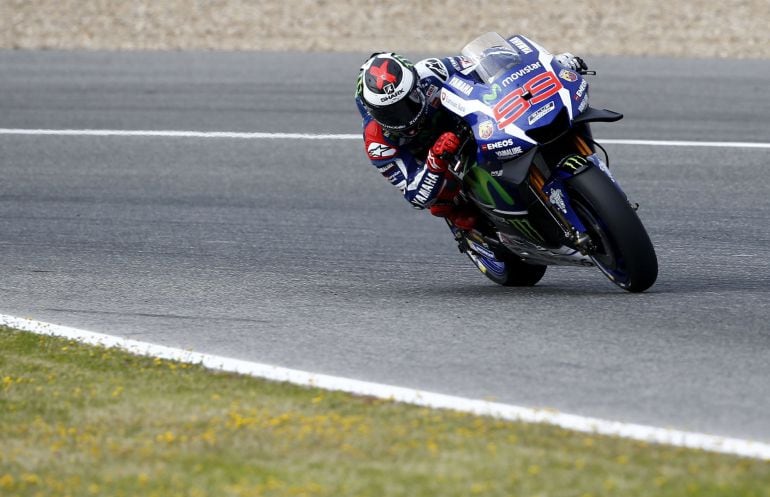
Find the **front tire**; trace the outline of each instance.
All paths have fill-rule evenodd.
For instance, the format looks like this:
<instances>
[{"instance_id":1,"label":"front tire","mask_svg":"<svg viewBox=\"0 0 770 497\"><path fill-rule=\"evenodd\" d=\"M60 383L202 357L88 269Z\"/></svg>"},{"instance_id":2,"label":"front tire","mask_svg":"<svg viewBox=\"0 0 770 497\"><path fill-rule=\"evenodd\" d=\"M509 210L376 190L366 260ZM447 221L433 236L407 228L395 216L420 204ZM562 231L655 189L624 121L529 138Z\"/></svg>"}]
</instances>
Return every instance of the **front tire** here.
<instances>
[{"instance_id":1,"label":"front tire","mask_svg":"<svg viewBox=\"0 0 770 497\"><path fill-rule=\"evenodd\" d=\"M566 181L571 205L587 229L594 246L591 257L600 270L616 285L630 292L641 292L652 286L657 279L658 265L654 248L642 223L624 195L606 174L597 168L592 167Z\"/></svg>"}]
</instances>

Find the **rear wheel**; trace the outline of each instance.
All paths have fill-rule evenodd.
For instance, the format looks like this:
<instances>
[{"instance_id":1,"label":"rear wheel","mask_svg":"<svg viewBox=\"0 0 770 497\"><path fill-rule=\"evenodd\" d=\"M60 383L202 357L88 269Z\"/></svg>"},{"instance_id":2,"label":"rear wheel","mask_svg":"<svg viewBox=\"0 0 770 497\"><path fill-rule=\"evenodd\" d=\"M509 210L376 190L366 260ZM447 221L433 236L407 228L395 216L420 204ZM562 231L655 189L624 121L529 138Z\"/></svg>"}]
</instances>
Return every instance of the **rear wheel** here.
<instances>
[{"instance_id":1,"label":"rear wheel","mask_svg":"<svg viewBox=\"0 0 770 497\"><path fill-rule=\"evenodd\" d=\"M502 255L491 251L471 240L465 239L468 246L465 252L482 273L495 283L505 286L533 286L540 281L546 271L547 266L528 264L511 254Z\"/></svg>"},{"instance_id":2,"label":"rear wheel","mask_svg":"<svg viewBox=\"0 0 770 497\"><path fill-rule=\"evenodd\" d=\"M646 230L625 196L613 183L611 179L599 169L592 167L572 178L567 182L571 205L587 229L594 247L590 255L599 269L616 285L631 292L641 292L653 285L657 278L658 266L655 252Z\"/></svg>"}]
</instances>

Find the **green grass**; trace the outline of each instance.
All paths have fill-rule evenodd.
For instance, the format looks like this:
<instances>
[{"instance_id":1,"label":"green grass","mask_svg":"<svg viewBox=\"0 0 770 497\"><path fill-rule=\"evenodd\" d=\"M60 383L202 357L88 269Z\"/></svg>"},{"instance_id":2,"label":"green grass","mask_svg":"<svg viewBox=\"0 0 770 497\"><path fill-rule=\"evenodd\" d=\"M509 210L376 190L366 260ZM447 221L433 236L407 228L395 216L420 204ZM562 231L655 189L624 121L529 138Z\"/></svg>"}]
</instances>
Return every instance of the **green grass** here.
<instances>
[{"instance_id":1,"label":"green grass","mask_svg":"<svg viewBox=\"0 0 770 497\"><path fill-rule=\"evenodd\" d=\"M407 496L411 497L488 496L558 497L617 496L770 496L770 463L761 461L572 432L549 426L509 422L448 411L434 410L211 371L191 365L130 355L121 351L81 345L65 340L0 328L0 492L1 496L218 496Z\"/></svg>"}]
</instances>

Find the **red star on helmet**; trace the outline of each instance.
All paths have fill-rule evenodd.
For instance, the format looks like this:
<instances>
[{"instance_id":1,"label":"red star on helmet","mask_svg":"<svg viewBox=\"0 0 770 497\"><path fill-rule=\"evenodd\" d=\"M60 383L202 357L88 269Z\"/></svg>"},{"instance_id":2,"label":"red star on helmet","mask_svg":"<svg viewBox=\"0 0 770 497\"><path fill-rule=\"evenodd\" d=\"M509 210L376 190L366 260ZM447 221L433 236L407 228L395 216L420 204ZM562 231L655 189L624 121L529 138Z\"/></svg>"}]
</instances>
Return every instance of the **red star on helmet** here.
<instances>
[{"instance_id":1,"label":"red star on helmet","mask_svg":"<svg viewBox=\"0 0 770 497\"><path fill-rule=\"evenodd\" d=\"M390 83L395 84L397 79L395 75L388 72L388 60L384 60L379 67L372 64L369 71L376 79L377 83L377 88L381 90L383 87L386 81Z\"/></svg>"}]
</instances>

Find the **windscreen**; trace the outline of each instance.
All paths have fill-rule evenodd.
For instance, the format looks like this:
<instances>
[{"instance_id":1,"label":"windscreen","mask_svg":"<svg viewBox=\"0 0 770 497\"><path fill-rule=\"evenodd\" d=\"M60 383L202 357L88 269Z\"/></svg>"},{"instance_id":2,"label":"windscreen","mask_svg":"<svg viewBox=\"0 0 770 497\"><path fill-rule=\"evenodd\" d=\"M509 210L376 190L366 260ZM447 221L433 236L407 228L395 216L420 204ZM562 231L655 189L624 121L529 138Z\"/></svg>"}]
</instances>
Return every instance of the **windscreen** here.
<instances>
[{"instance_id":1,"label":"windscreen","mask_svg":"<svg viewBox=\"0 0 770 497\"><path fill-rule=\"evenodd\" d=\"M504 38L496 32L490 32L482 35L469 43L462 49L461 53L475 64L475 71L486 84L491 84L510 69L520 63L521 59L515 48Z\"/></svg>"}]
</instances>

